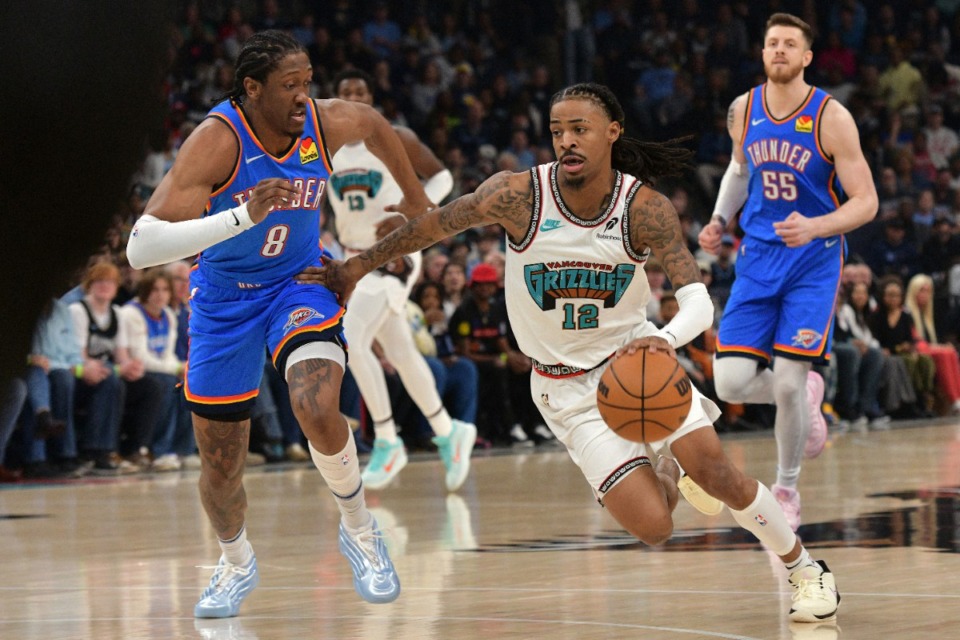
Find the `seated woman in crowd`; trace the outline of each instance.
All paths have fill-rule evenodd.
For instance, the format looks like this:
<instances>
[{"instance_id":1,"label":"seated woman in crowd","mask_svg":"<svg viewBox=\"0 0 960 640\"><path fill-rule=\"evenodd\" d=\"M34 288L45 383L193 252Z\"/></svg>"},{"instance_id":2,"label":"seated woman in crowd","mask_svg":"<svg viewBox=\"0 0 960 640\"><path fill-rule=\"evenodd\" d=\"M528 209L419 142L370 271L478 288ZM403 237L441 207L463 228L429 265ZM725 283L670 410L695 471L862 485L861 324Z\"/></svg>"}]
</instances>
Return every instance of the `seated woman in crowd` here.
<instances>
[{"instance_id":1,"label":"seated woman in crowd","mask_svg":"<svg viewBox=\"0 0 960 640\"><path fill-rule=\"evenodd\" d=\"M896 275L883 276L878 284L879 296L878 309L870 316L869 325L872 333L885 353L897 356L903 361L909 371L912 384L918 398L918 413L925 417L933 416L935 366L931 356L918 352L916 335L912 318L903 305L903 281Z\"/></svg>"},{"instance_id":2,"label":"seated woman in crowd","mask_svg":"<svg viewBox=\"0 0 960 640\"><path fill-rule=\"evenodd\" d=\"M870 331L866 317L869 298L869 293L865 284L857 283L846 289L842 288L839 296L833 343L833 350L837 365L837 390L834 407L842 420L849 421L856 430L864 431L868 424L874 428L881 428L889 423L889 418L879 406L879 390L882 378L885 356L879 344Z\"/></svg>"},{"instance_id":3,"label":"seated woman in crowd","mask_svg":"<svg viewBox=\"0 0 960 640\"><path fill-rule=\"evenodd\" d=\"M960 359L955 348L951 345L938 342L935 326L933 280L929 275L919 274L912 277L907 287L906 306L912 315L918 340L917 347L919 352L930 356L935 363L937 388L945 402L949 404L951 413L960 413Z\"/></svg>"}]
</instances>

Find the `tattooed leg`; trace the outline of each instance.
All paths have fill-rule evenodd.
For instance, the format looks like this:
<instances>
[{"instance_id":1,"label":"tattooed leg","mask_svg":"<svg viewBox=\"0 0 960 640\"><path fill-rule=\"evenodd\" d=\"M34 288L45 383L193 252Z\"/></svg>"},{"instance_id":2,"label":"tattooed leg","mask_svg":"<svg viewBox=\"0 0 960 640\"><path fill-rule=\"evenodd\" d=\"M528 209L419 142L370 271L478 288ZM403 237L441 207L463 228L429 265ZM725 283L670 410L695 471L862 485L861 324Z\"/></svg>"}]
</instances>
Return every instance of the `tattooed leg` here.
<instances>
[{"instance_id":1,"label":"tattooed leg","mask_svg":"<svg viewBox=\"0 0 960 640\"><path fill-rule=\"evenodd\" d=\"M339 409L339 395L343 372L339 365L327 359L309 359L291 365L287 373L292 409L304 433L314 448L327 456L343 450L350 432Z\"/></svg>"},{"instance_id":2,"label":"tattooed leg","mask_svg":"<svg viewBox=\"0 0 960 640\"><path fill-rule=\"evenodd\" d=\"M250 430L250 421L234 422L221 422L194 415L193 421L196 440L201 460L201 471L199 483L201 501L211 523L221 540L228 540L236 536L243 524L247 503L246 496L242 481Z\"/></svg>"}]
</instances>

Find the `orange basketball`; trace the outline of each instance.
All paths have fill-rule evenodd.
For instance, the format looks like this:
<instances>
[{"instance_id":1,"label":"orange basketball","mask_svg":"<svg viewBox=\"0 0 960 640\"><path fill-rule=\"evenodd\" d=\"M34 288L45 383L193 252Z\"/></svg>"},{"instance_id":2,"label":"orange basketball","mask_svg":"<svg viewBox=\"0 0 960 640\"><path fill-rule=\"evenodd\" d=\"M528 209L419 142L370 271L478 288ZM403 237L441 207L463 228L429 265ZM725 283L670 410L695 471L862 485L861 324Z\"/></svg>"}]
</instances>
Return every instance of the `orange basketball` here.
<instances>
[{"instance_id":1,"label":"orange basketball","mask_svg":"<svg viewBox=\"0 0 960 640\"><path fill-rule=\"evenodd\" d=\"M652 352L641 348L632 355L626 354L612 361L602 375L597 390L597 400L600 413L607 425L622 438L638 442L653 442L666 438L682 425L690 410L692 400L691 383L684 370L670 353L662 349Z\"/></svg>"}]
</instances>

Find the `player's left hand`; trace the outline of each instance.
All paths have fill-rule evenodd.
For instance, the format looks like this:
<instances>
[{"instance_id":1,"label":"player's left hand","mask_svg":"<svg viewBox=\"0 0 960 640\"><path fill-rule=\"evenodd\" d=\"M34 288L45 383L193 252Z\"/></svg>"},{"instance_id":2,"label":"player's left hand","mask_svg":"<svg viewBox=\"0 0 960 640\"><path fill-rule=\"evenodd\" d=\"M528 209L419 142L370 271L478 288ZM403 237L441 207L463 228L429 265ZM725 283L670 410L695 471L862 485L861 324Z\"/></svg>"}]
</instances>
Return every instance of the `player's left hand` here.
<instances>
[{"instance_id":1,"label":"player's left hand","mask_svg":"<svg viewBox=\"0 0 960 640\"><path fill-rule=\"evenodd\" d=\"M659 350L668 352L672 357L676 358L676 351L668 341L661 337L652 335L633 340L617 350L614 357L616 358L625 354L632 355L637 351L643 349L648 349L652 354Z\"/></svg>"},{"instance_id":2,"label":"player's left hand","mask_svg":"<svg viewBox=\"0 0 960 640\"><path fill-rule=\"evenodd\" d=\"M816 222L811 218L806 217L794 210L784 221L774 223L774 228L776 233L784 242L789 247L800 247L812 241L817 237L816 228Z\"/></svg>"},{"instance_id":3,"label":"player's left hand","mask_svg":"<svg viewBox=\"0 0 960 640\"><path fill-rule=\"evenodd\" d=\"M377 223L376 228L376 236L377 240L380 240L405 224L406 218L401 215L391 215Z\"/></svg>"},{"instance_id":4,"label":"player's left hand","mask_svg":"<svg viewBox=\"0 0 960 640\"><path fill-rule=\"evenodd\" d=\"M429 200L419 203L409 203L406 198L402 198L399 204L385 206L385 211L403 214L407 220L411 220L437 208L435 204L431 203Z\"/></svg>"}]
</instances>

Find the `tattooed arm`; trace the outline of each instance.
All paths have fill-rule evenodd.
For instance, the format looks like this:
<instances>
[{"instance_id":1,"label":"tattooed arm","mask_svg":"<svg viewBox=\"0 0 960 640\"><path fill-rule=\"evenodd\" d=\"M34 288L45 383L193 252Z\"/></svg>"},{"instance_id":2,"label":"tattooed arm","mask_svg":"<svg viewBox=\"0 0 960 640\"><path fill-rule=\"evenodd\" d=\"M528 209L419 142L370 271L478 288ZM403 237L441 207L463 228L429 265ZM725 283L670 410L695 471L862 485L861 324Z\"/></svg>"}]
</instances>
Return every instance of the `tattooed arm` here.
<instances>
[{"instance_id":1,"label":"tattooed arm","mask_svg":"<svg viewBox=\"0 0 960 640\"><path fill-rule=\"evenodd\" d=\"M676 316L664 327L652 335L632 341L618 351L618 355L634 352L638 349L647 348L653 351L665 348L673 354L673 348L686 344L711 325L713 318L713 304L705 287L700 280L699 269L684 240L677 213L669 199L648 187L643 187L631 205L630 214L630 242L634 248L649 247L654 256L659 259L674 289L680 308Z\"/></svg>"},{"instance_id":2,"label":"tattooed arm","mask_svg":"<svg viewBox=\"0 0 960 640\"><path fill-rule=\"evenodd\" d=\"M675 291L688 284L701 281L699 267L686 245L677 213L670 200L660 193L648 187L642 187L633 202L630 211L630 240L633 247L638 248L649 247L654 256L660 261Z\"/></svg>"},{"instance_id":3,"label":"tattooed arm","mask_svg":"<svg viewBox=\"0 0 960 640\"><path fill-rule=\"evenodd\" d=\"M529 172L518 173L502 172L491 177L481 184L474 193L463 196L445 206L413 219L366 250L344 262L332 262L321 268L308 268L296 277L299 282L324 284L345 299L360 278L387 262L430 246L441 240L472 227L496 223L502 226L511 238L518 239L525 235L530 222L532 202L532 184Z\"/></svg>"}]
</instances>

